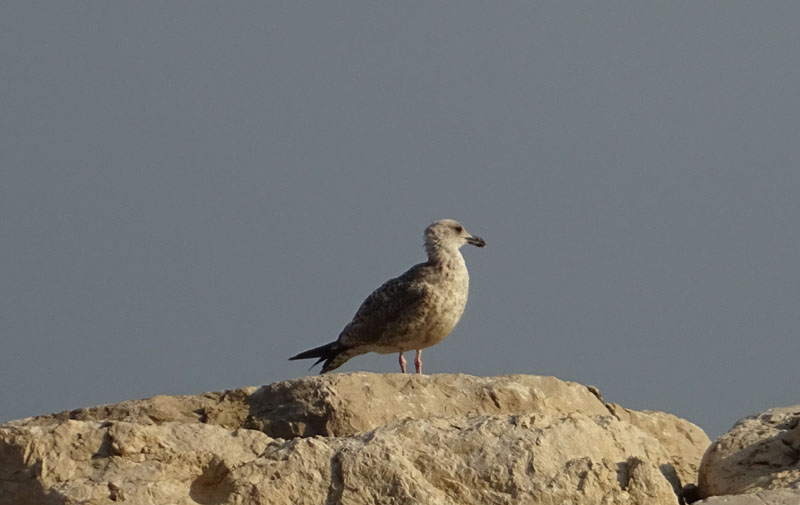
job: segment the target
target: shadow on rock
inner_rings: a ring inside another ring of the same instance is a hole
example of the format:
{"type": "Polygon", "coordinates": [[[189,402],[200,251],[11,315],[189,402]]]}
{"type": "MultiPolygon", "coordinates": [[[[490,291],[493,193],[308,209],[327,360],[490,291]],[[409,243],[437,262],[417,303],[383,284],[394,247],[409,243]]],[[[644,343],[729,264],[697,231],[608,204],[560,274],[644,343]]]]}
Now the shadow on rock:
{"type": "Polygon", "coordinates": [[[26,462],[23,452],[23,448],[7,444],[6,442],[0,441],[0,505],[17,505],[27,503],[41,505],[65,505],[66,499],[55,491],[46,491],[38,479],[42,471],[42,461],[26,462]]]}

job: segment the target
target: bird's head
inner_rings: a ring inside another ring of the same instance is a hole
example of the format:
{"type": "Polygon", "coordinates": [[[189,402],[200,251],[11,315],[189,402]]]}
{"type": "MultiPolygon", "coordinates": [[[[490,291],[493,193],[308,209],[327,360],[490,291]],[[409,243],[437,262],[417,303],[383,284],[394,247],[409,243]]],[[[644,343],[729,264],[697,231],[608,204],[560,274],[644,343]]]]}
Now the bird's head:
{"type": "Polygon", "coordinates": [[[482,238],[470,234],[459,222],[452,219],[443,219],[434,222],[425,229],[425,247],[429,255],[434,255],[439,251],[457,251],[463,244],[470,244],[479,247],[484,247],[486,243],[482,238]]]}

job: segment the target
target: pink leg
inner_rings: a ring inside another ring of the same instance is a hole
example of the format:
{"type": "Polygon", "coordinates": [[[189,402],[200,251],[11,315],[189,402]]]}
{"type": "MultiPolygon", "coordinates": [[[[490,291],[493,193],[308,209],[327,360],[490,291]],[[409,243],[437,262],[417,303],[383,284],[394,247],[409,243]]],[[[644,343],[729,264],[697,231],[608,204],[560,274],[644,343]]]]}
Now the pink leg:
{"type": "Polygon", "coordinates": [[[402,352],[400,352],[399,355],[399,362],[402,373],[406,373],[406,361],[404,357],[402,352]]]}
{"type": "Polygon", "coordinates": [[[416,373],[421,374],[422,372],[421,352],[422,351],[418,349],[416,352],[414,363],[415,365],[416,373]]]}

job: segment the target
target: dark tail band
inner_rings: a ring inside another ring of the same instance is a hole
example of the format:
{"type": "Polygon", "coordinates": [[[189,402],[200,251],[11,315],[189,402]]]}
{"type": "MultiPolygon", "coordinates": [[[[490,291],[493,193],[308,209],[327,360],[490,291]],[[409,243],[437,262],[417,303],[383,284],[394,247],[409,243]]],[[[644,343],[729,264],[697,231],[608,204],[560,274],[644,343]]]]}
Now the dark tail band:
{"type": "Polygon", "coordinates": [[[336,341],[323,345],[306,351],[289,358],[289,360],[295,360],[317,358],[319,359],[309,368],[309,370],[320,363],[325,362],[321,373],[324,373],[330,369],[329,366],[330,362],[342,352],[344,348],[337,342],[336,341]]]}

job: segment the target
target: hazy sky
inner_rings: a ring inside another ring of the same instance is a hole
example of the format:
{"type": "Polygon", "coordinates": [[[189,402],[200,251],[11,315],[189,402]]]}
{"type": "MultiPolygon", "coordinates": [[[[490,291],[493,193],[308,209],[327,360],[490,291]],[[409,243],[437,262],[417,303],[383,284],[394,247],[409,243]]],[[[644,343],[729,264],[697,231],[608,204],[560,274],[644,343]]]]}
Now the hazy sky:
{"type": "MultiPolygon", "coordinates": [[[[294,353],[334,340],[371,289],[423,259],[422,231],[432,220],[451,216],[488,241],[486,249],[464,248],[472,283],[469,303],[461,323],[445,342],[422,353],[426,371],[489,375],[534,372],[599,386],[607,400],[632,408],[662,410],[690,419],[715,437],[741,417],[769,407],[799,403],[796,381],[800,344],[800,30],[800,3],[724,2],[61,2],[6,1],[0,16],[0,238],[0,420],[160,394],[188,394],[260,384],[306,375],[309,362],[287,362],[294,353]]],[[[397,372],[395,355],[353,358],[340,371],[397,372]]]]}

